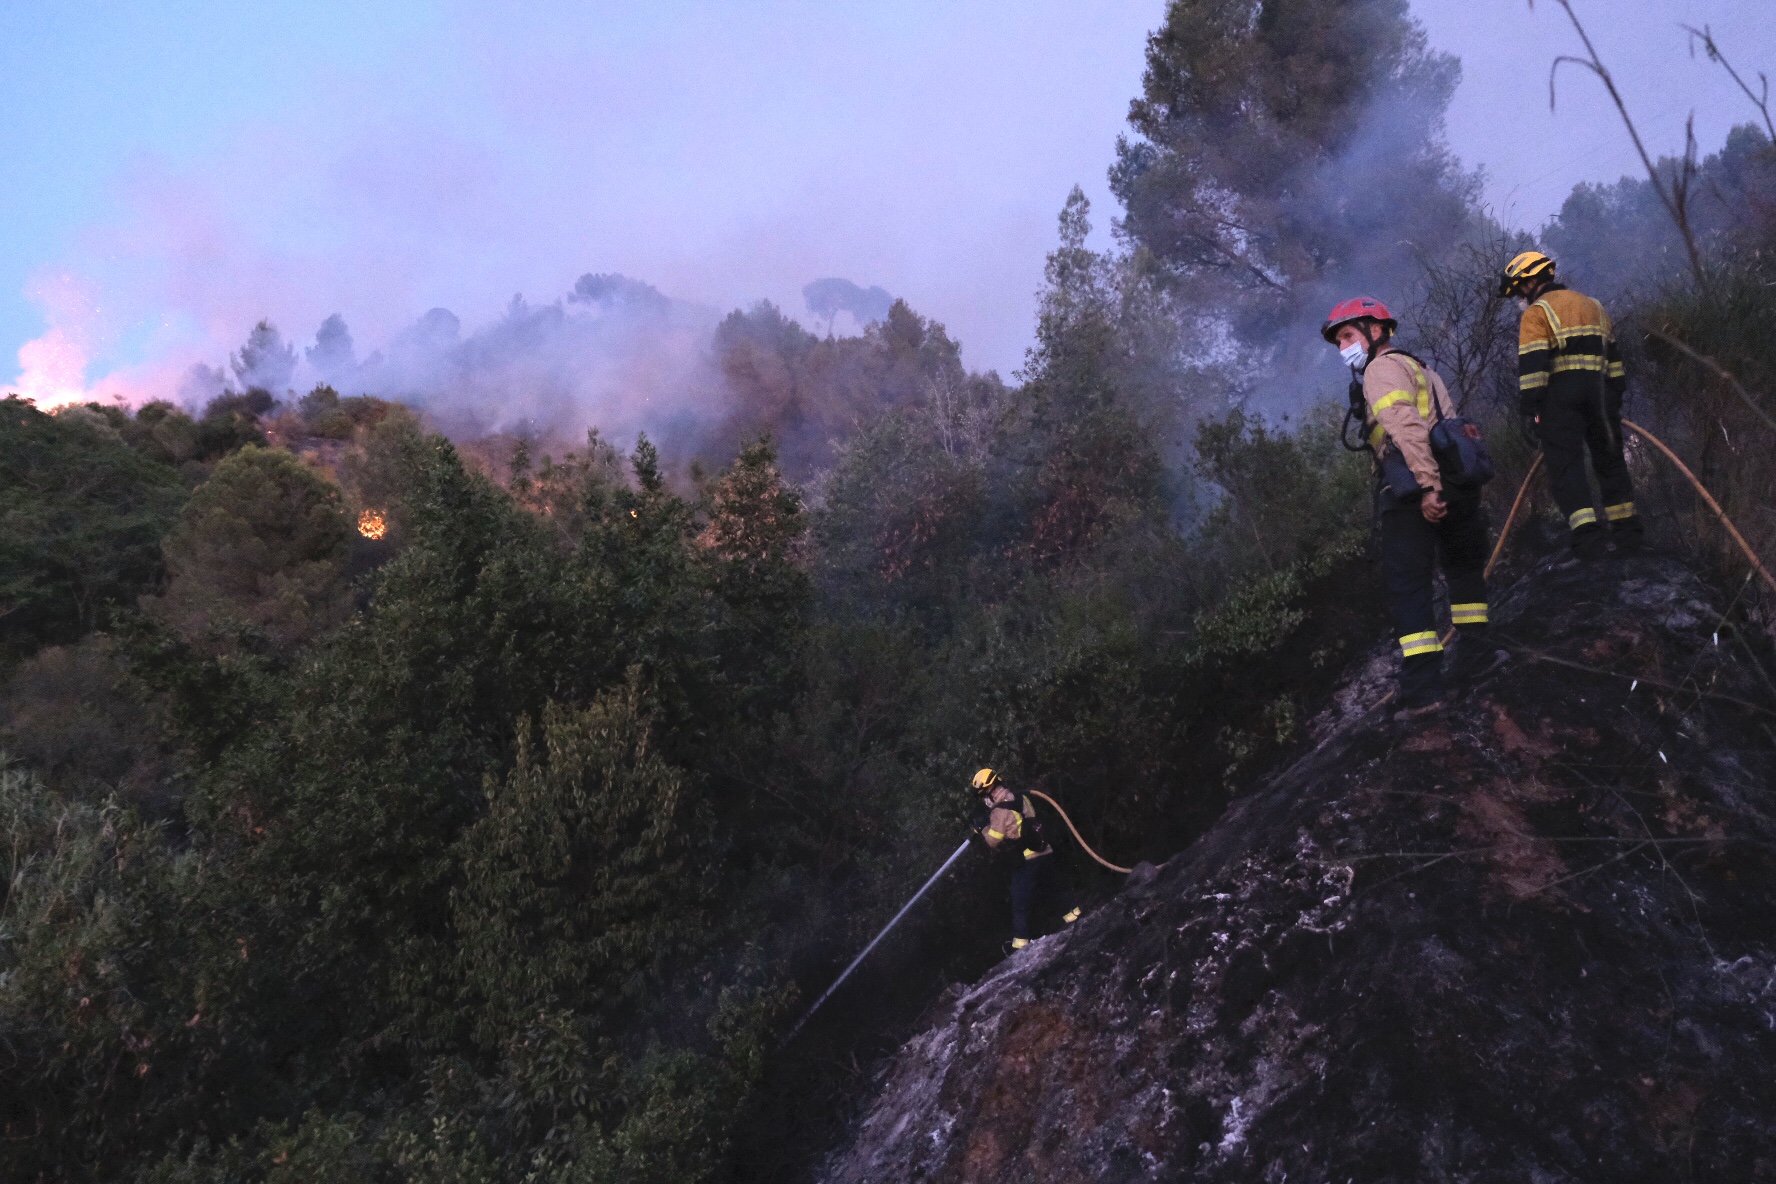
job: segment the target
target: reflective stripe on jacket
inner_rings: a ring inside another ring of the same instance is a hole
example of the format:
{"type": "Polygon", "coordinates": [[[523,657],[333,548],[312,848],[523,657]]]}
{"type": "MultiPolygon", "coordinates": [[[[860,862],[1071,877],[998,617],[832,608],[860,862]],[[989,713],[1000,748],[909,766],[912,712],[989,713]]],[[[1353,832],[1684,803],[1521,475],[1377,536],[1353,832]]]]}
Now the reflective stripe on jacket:
{"type": "Polygon", "coordinates": [[[1385,447],[1397,447],[1421,488],[1441,492],[1441,474],[1430,444],[1430,430],[1439,409],[1444,417],[1456,413],[1442,378],[1400,350],[1388,348],[1369,363],[1363,374],[1363,394],[1369,409],[1365,425],[1369,445],[1379,459],[1385,447]]]}
{"type": "Polygon", "coordinates": [[[1564,287],[1553,287],[1521,314],[1519,340],[1519,396],[1526,412],[1534,409],[1545,391],[1573,384],[1593,392],[1601,379],[1612,393],[1619,395],[1625,386],[1625,369],[1607,312],[1596,299],[1564,287]]]}
{"type": "Polygon", "coordinates": [[[1009,801],[984,808],[986,816],[978,828],[983,841],[993,850],[1020,854],[1025,860],[1048,854],[1053,850],[1045,840],[1032,802],[1026,795],[1017,794],[1009,801]]]}

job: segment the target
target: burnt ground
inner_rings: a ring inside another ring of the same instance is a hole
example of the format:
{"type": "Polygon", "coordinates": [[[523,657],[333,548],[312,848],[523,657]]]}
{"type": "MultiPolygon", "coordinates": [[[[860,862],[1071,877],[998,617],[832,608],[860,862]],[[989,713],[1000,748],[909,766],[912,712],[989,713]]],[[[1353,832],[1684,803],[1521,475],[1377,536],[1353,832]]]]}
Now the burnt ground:
{"type": "Polygon", "coordinates": [[[1204,837],[1161,867],[1141,866],[1113,901],[934,1003],[821,1173],[826,1181],[1312,1181],[1715,1182],[1776,1180],[1776,687],[1726,621],[1731,605],[1675,560],[1647,556],[1596,569],[1540,570],[1520,580],[1494,609],[1496,641],[1510,656],[1436,721],[1395,725],[1383,703],[1392,659],[1378,649],[1313,725],[1315,748],[1235,803],[1204,837]]]}

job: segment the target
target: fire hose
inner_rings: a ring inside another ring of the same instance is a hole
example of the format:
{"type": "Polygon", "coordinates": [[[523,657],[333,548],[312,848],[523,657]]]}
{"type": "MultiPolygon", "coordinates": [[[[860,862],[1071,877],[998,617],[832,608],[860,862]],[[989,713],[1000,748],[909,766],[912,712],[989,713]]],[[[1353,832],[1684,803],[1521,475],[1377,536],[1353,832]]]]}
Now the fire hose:
{"type": "MultiPolygon", "coordinates": [[[[1625,417],[1620,423],[1658,450],[1691,484],[1765,583],[1776,593],[1776,581],[1757,553],[1703,483],[1672,449],[1650,431],[1625,417]]],[[[1516,523],[1534,478],[1543,463],[1544,454],[1538,450],[1520,486],[1484,571],[1484,576],[1489,578],[1501,557],[1508,539],[1516,523]]],[[[1453,626],[1442,639],[1446,645],[1454,635],[1453,626]]]]}
{"type": "MultiPolygon", "coordinates": [[[[1621,424],[1654,447],[1685,476],[1720,522],[1766,584],[1776,592],[1776,580],[1718,502],[1694,473],[1674,452],[1651,432],[1630,420],[1623,419],[1621,424]]],[[[786,1044],[794,1038],[820,1008],[910,910],[967,849],[969,844],[965,841],[906,903],[806,1012],[785,1037],[786,1044]]],[[[1538,451],[1527,470],[1484,570],[1484,575],[1489,578],[1501,557],[1508,539],[1518,520],[1535,476],[1543,464],[1543,453],[1538,451]]],[[[1028,795],[1041,799],[1054,809],[1083,851],[1098,864],[1115,873],[1128,875],[1132,869],[1111,863],[1100,855],[1087,843],[1062,806],[1050,796],[1038,790],[1030,790],[1028,795]]],[[[1446,644],[1454,634],[1453,627],[1443,639],[1446,644]]],[[[1393,697],[1391,692],[1383,701],[1393,697]]]]}
{"type": "MultiPolygon", "coordinates": [[[[969,847],[969,841],[964,841],[876,935],[802,1016],[784,1038],[783,1044],[789,1043],[877,946],[969,847]]],[[[1102,866],[1118,874],[1129,874],[1132,869],[1111,863],[1103,858],[1087,844],[1063,808],[1050,796],[1040,791],[1030,790],[1029,794],[1044,801],[1056,811],[1085,853],[1102,866]]]]}
{"type": "Polygon", "coordinates": [[[969,847],[969,841],[965,840],[942,865],[876,935],[794,1025],[782,1041],[787,1046],[820,1008],[838,989],[886,936],[969,847]]]}
{"type": "Polygon", "coordinates": [[[1113,872],[1128,875],[1132,869],[1111,863],[1098,854],[1084,839],[1060,804],[1047,794],[1036,790],[1030,790],[1028,795],[1043,800],[1057,812],[1083,851],[1098,864],[1113,872]]]}
{"type": "Polygon", "coordinates": [[[1776,592],[1776,582],[1757,554],[1706,487],[1673,451],[1649,431],[1630,420],[1622,419],[1623,425],[1655,447],[1687,478],[1767,585],[1776,592]]]}

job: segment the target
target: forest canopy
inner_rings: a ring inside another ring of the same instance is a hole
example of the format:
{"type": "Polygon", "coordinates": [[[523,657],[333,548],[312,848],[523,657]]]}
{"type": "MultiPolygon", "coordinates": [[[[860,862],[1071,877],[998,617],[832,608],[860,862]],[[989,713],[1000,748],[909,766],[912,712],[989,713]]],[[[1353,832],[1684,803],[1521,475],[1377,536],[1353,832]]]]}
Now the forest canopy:
{"type": "MultiPolygon", "coordinates": [[[[1459,64],[1430,47],[1403,0],[1173,1],[1155,35],[1114,168],[1116,246],[1091,248],[1092,207],[1077,188],[1059,212],[1028,359],[1014,379],[970,371],[947,328],[882,290],[824,279],[806,293],[822,334],[766,303],[712,318],[710,364],[722,391],[703,420],[661,439],[596,430],[579,439],[425,418],[374,379],[342,318],[330,318],[304,357],[345,386],[287,390],[298,348],[260,320],[199,408],[0,404],[0,819],[1,1174],[8,1180],[708,1180],[796,1178],[822,1150],[822,1123],[936,991],[998,957],[1002,886],[973,864],[792,1047],[779,1044],[804,1007],[965,834],[968,775],[987,764],[1060,795],[1079,826],[1125,862],[1163,858],[1193,839],[1257,771],[1295,751],[1338,670],[1385,631],[1367,548],[1371,474],[1335,441],[1344,390],[1317,328],[1333,296],[1375,290],[1403,309],[1407,340],[1448,373],[1494,436],[1507,499],[1530,461],[1508,426],[1515,321],[1493,292],[1497,267],[1525,239],[1494,222],[1440,134],[1459,64]],[[1348,184],[1383,160],[1411,194],[1379,215],[1348,184]]],[[[1631,396],[1773,552],[1776,478],[1755,441],[1775,408],[1776,148],[1750,123],[1699,164],[1695,218],[1708,281],[1698,284],[1649,180],[1577,188],[1541,239],[1575,281],[1609,298],[1631,360],[1631,396]]],[[[477,349],[517,358],[567,312],[514,304],[498,331],[466,341],[441,309],[396,348],[446,367],[477,349]]],[[[572,298],[580,313],[672,333],[693,315],[636,279],[589,273],[572,298]]],[[[1645,497],[1655,531],[1724,566],[1718,541],[1655,483],[1645,497]]],[[[1088,902],[1115,887],[1084,877],[1088,902]]]]}

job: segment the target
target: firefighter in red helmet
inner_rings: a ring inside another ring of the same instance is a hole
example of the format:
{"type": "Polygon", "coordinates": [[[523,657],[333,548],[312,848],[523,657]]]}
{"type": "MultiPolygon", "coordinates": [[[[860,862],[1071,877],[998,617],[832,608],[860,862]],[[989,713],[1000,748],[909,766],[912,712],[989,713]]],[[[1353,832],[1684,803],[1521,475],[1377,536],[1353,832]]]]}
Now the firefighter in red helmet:
{"type": "Polygon", "coordinates": [[[1443,380],[1419,359],[1391,344],[1398,322],[1384,303],[1366,295],[1342,301],[1329,312],[1320,332],[1352,370],[1352,408],[1361,408],[1366,443],[1374,458],[1376,510],[1387,604],[1402,651],[1397,718],[1408,719],[1438,711],[1444,705],[1443,656],[1433,598],[1433,574],[1440,558],[1457,635],[1454,675],[1469,682],[1497,660],[1486,639],[1488,607],[1484,573],[1490,536],[1477,487],[1450,486],[1443,479],[1430,439],[1434,421],[1457,413],[1443,380]]]}

